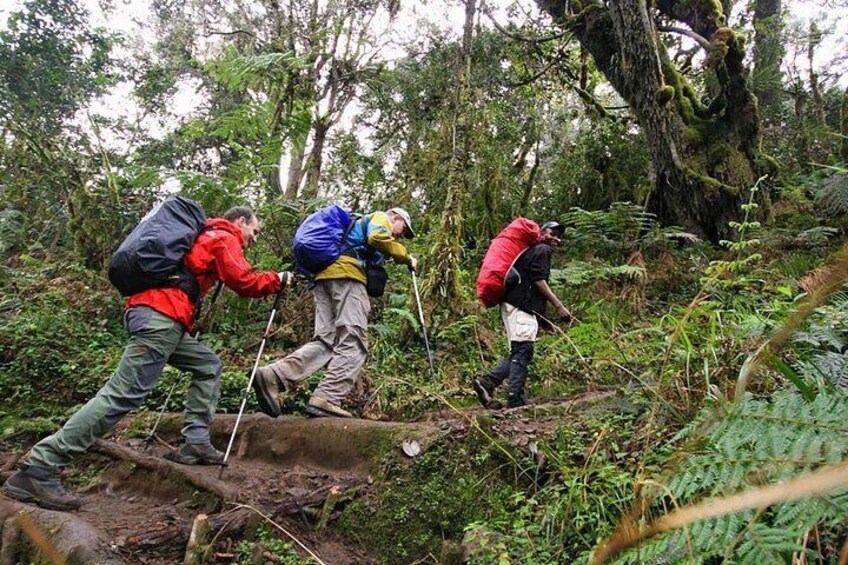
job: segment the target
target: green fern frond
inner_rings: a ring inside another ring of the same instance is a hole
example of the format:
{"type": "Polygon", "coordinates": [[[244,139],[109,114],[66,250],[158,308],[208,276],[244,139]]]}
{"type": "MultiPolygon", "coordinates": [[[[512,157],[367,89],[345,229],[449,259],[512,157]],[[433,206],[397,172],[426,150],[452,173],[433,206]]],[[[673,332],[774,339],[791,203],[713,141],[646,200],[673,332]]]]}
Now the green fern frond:
{"type": "MultiPolygon", "coordinates": [[[[848,460],[848,395],[837,389],[824,389],[810,402],[794,391],[779,391],[769,400],[757,399],[749,395],[735,404],[724,405],[725,414],[703,429],[712,418],[706,409],[683,434],[690,435],[698,430],[704,435],[675,474],[663,482],[672,494],[675,504],[680,506],[735,493],[760,485],[776,483],[817,469],[825,465],[848,460]]],[[[756,564],[786,562],[792,553],[800,549],[799,539],[817,523],[838,524],[848,515],[848,492],[838,492],[830,495],[776,505],[758,512],[747,511],[690,525],[687,536],[696,562],[717,558],[736,563],[752,563],[756,564]]],[[[622,556],[621,563],[689,563],[689,547],[683,532],[676,530],[622,556]]],[[[655,510],[661,514],[672,502],[665,498],[663,507],[655,510]]]]}
{"type": "Polygon", "coordinates": [[[848,173],[840,172],[823,181],[820,187],[815,192],[815,198],[817,203],[827,212],[834,215],[848,213],[848,173]]]}
{"type": "Polygon", "coordinates": [[[833,352],[826,352],[815,355],[811,360],[801,363],[801,367],[806,372],[812,375],[823,377],[844,390],[848,390],[848,358],[845,354],[833,352]]]}
{"type": "Polygon", "coordinates": [[[795,244],[803,247],[810,248],[819,247],[827,244],[830,240],[838,235],[839,231],[835,228],[823,226],[819,226],[805,230],[797,235],[794,239],[795,244]]]}
{"type": "Polygon", "coordinates": [[[676,231],[667,231],[662,234],[665,239],[683,241],[694,244],[697,243],[701,243],[703,240],[696,235],[688,232],[676,231]]]}

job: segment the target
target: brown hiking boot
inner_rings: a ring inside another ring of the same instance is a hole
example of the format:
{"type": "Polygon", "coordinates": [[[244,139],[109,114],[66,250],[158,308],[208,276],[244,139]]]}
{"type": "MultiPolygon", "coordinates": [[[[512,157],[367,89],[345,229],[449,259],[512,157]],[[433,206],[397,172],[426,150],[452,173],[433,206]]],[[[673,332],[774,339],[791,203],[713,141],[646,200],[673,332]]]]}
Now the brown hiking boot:
{"type": "Polygon", "coordinates": [[[68,511],[78,510],[82,505],[82,499],[66,491],[61,482],[61,474],[58,467],[49,467],[29,465],[24,465],[20,470],[9,478],[2,487],[2,491],[9,497],[22,502],[30,502],[51,510],[68,511]]]}
{"type": "MultiPolygon", "coordinates": [[[[266,371],[261,368],[257,369],[252,385],[256,395],[257,403],[261,411],[270,416],[275,418],[281,415],[282,410],[278,399],[279,389],[279,382],[275,375],[270,371],[266,371]]],[[[248,380],[250,377],[250,373],[248,373],[248,380]]]]}
{"type": "Polygon", "coordinates": [[[223,463],[224,454],[213,447],[210,442],[205,444],[184,444],[180,451],[176,452],[171,452],[165,455],[166,459],[182,464],[189,465],[217,465],[223,463]]]}
{"type": "Polygon", "coordinates": [[[320,397],[312,396],[306,409],[306,413],[310,416],[315,417],[330,417],[353,418],[353,415],[349,412],[338,406],[320,397]]]}
{"type": "Polygon", "coordinates": [[[497,385],[490,380],[487,376],[480,376],[472,379],[472,386],[480,402],[485,408],[492,409],[501,409],[502,405],[500,401],[496,400],[493,396],[493,392],[497,385]]]}

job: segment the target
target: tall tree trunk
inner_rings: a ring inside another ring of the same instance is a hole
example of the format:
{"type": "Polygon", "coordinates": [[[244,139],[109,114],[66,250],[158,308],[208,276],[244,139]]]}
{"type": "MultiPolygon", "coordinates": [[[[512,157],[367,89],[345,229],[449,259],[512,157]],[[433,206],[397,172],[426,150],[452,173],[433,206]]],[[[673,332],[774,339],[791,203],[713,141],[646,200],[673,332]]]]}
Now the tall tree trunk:
{"type": "Polygon", "coordinates": [[[793,86],[792,95],[794,102],[794,111],[796,122],[795,128],[798,133],[797,138],[797,156],[801,169],[805,171],[809,171],[812,160],[810,147],[811,143],[810,137],[806,121],[807,111],[807,94],[800,80],[796,80],[793,86]]]}
{"type": "Polygon", "coordinates": [[[840,155],[845,165],[848,164],[848,88],[847,86],[843,94],[843,98],[841,108],[841,117],[840,126],[841,142],[840,155]]]}
{"type": "Polygon", "coordinates": [[[755,0],[753,23],[755,32],[753,50],[754,72],[754,92],[758,99],[759,107],[765,116],[769,116],[771,109],[777,109],[783,90],[783,75],[781,71],[781,64],[785,53],[782,29],[783,25],[781,0],[755,0]]]}
{"type": "Polygon", "coordinates": [[[656,26],[644,0],[611,0],[608,6],[591,3],[575,14],[565,13],[565,3],[554,0],[537,0],[540,6],[571,31],[593,57],[598,68],[630,106],[646,136],[650,153],[654,187],[647,206],[665,224],[679,225],[716,241],[729,236],[732,231],[730,224],[737,216],[750,188],[760,173],[758,159],[759,121],[755,98],[747,86],[747,70],[743,64],[744,52],[737,36],[727,27],[719,4],[714,2],[681,2],[677,0],[658,0],[653,6],[664,17],[684,23],[710,48],[709,66],[715,73],[720,90],[710,106],[704,106],[694,90],[674,67],[662,42],[658,41],[656,26]]]}
{"type": "Polygon", "coordinates": [[[273,157],[275,161],[267,174],[268,187],[266,195],[269,201],[285,195],[280,179],[283,138],[282,118],[286,114],[290,107],[284,97],[280,96],[277,100],[270,128],[270,138],[276,141],[276,150],[273,157]]]}
{"type": "Polygon", "coordinates": [[[530,213],[529,206],[537,174],[540,167],[540,150],[539,143],[537,140],[534,144],[534,150],[533,163],[523,183],[523,187],[522,196],[519,209],[520,214],[525,215],[531,215],[530,213]]]}
{"type": "Polygon", "coordinates": [[[812,95],[814,115],[818,126],[825,126],[825,117],[824,102],[819,85],[818,76],[814,68],[814,59],[816,47],[821,43],[822,35],[815,22],[811,22],[808,43],[808,61],[810,89],[812,95]]]}
{"type": "Polygon", "coordinates": [[[456,315],[461,304],[457,275],[459,270],[462,230],[463,207],[467,196],[467,160],[469,145],[468,126],[471,107],[469,102],[470,92],[471,46],[476,8],[476,0],[465,0],[465,18],[462,44],[457,56],[457,80],[454,95],[454,112],[452,134],[452,151],[448,173],[447,192],[439,231],[428,262],[432,264],[425,292],[430,309],[438,307],[452,318],[456,315]]]}
{"type": "Polygon", "coordinates": [[[304,199],[315,199],[318,195],[323,159],[323,153],[327,135],[330,127],[330,123],[328,118],[318,118],[313,125],[313,143],[305,166],[306,174],[306,181],[303,192],[304,199]]]}
{"type": "Polygon", "coordinates": [[[288,170],[288,176],[284,198],[287,201],[292,201],[297,199],[300,191],[300,187],[303,177],[303,164],[305,157],[305,148],[299,144],[294,144],[291,151],[290,160],[288,170]]]}

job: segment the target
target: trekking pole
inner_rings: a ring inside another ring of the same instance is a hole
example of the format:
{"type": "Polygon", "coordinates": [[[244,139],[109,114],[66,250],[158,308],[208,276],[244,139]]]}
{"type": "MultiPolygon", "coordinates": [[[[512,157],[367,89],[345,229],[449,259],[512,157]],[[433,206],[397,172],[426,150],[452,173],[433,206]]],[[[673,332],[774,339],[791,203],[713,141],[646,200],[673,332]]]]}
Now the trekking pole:
{"type": "Polygon", "coordinates": [[[267,339],[271,331],[274,319],[279,308],[283,292],[287,284],[283,284],[275,299],[263,337],[261,341],[258,353],[246,387],[237,418],[222,462],[218,478],[222,478],[225,467],[232,448],[237,431],[247,400],[248,395],[252,388],[252,386],[267,339]]]}
{"type": "Polygon", "coordinates": [[[419,320],[421,324],[431,375],[431,376],[435,381],[436,374],[428,339],[420,297],[417,283],[417,279],[415,271],[411,269],[413,285],[419,314],[419,320]]]}
{"type": "MultiPolygon", "coordinates": [[[[176,387],[179,382],[179,378],[176,378],[172,384],[166,398],[161,406],[156,419],[152,428],[146,437],[143,451],[147,450],[155,438],[155,433],[176,387]]],[[[223,283],[219,280],[211,298],[207,312],[210,312],[216,301],[222,289],[223,283]]],[[[200,335],[200,328],[194,334],[194,339],[198,339],[200,335]]]]}

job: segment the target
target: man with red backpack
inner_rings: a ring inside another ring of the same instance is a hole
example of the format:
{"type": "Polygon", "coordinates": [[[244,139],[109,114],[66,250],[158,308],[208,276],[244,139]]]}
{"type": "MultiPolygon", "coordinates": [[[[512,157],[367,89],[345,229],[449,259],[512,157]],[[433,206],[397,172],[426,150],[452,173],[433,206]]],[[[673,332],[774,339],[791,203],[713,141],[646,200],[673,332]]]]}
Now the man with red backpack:
{"type": "Polygon", "coordinates": [[[501,314],[510,344],[510,354],[500,361],[498,365],[483,375],[474,378],[472,384],[475,392],[483,406],[494,409],[501,408],[501,403],[493,397],[494,391],[504,380],[508,380],[507,389],[507,407],[512,408],[527,405],[524,389],[529,365],[532,359],[539,326],[538,317],[544,317],[546,304],[550,302],[556,309],[558,316],[562,319],[569,319],[571,314],[549,287],[548,280],[550,275],[552,247],[559,244],[565,227],[555,221],[549,221],[541,226],[540,240],[521,254],[507,273],[504,283],[505,293],[500,303],[501,314]]]}
{"type": "MultiPolygon", "coordinates": [[[[81,505],[81,500],[64,489],[60,481],[61,469],[69,464],[74,456],[84,452],[100,437],[107,433],[124,415],[140,406],[160,375],[166,363],[193,375],[188,394],[182,432],[185,443],[179,452],[169,454],[168,458],[182,464],[219,464],[224,456],[210,444],[209,427],[217,404],[221,380],[222,363],[212,351],[189,334],[197,304],[189,298],[188,292],[177,286],[147,288],[130,296],[126,303],[124,323],[130,337],[118,367],[103,388],[67,421],[59,431],[36,444],[19,471],[5,482],[2,490],[10,497],[57,510],[77,510],[81,505]]],[[[219,280],[243,297],[258,298],[277,293],[293,279],[288,272],[255,272],[245,258],[243,250],[255,241],[260,232],[260,221],[249,208],[235,207],[219,218],[208,219],[182,260],[182,264],[195,279],[201,298],[219,280]]]]}

